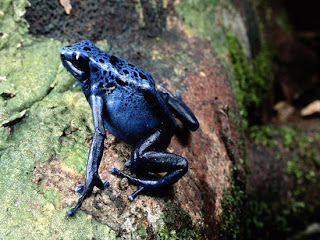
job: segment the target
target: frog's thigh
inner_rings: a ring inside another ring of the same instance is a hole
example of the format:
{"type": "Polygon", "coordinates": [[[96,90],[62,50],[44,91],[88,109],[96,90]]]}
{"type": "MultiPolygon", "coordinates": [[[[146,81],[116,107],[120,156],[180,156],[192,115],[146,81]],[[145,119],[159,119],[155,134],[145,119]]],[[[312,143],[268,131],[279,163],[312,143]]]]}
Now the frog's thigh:
{"type": "Polygon", "coordinates": [[[188,164],[186,159],[181,156],[171,153],[159,151],[150,151],[145,153],[133,162],[132,167],[138,172],[150,172],[154,173],[165,172],[170,172],[181,169],[187,170],[188,168],[188,164]]]}
{"type": "Polygon", "coordinates": [[[149,136],[138,143],[133,151],[131,159],[131,168],[135,173],[142,172],[151,172],[155,173],[160,172],[172,172],[176,170],[183,169],[182,175],[186,172],[188,168],[188,164],[186,159],[178,155],[171,153],[165,152],[165,150],[170,143],[171,139],[173,135],[173,131],[169,129],[164,128],[158,130],[154,133],[149,136]]]}
{"type": "MultiPolygon", "coordinates": [[[[130,176],[126,176],[121,173],[116,175],[122,175],[122,177],[127,177],[129,181],[142,188],[138,190],[137,194],[142,190],[151,190],[174,184],[188,171],[188,164],[186,159],[178,155],[172,153],[156,151],[149,151],[144,154],[135,160],[131,167],[137,175],[137,179],[130,176]],[[144,172],[167,172],[167,174],[158,179],[147,179],[144,177],[140,178],[139,175],[144,172]]],[[[136,195],[134,192],[131,197],[133,199],[136,195]]]]}
{"type": "Polygon", "coordinates": [[[171,139],[174,134],[173,130],[165,128],[162,128],[157,130],[153,133],[147,137],[138,142],[134,148],[131,159],[133,160],[144,154],[145,152],[155,150],[162,150],[164,151],[169,146],[171,139]]]}
{"type": "Polygon", "coordinates": [[[148,137],[140,141],[136,146],[133,152],[131,159],[127,164],[132,172],[136,173],[137,177],[136,178],[128,175],[113,167],[110,170],[111,173],[121,177],[125,177],[132,183],[138,186],[138,189],[128,197],[130,201],[134,200],[136,196],[144,190],[153,190],[176,183],[188,170],[188,164],[186,159],[176,154],[165,152],[165,148],[169,145],[173,132],[169,129],[159,129],[148,137]],[[158,179],[148,179],[139,177],[140,174],[146,172],[167,172],[167,174],[158,179]]]}

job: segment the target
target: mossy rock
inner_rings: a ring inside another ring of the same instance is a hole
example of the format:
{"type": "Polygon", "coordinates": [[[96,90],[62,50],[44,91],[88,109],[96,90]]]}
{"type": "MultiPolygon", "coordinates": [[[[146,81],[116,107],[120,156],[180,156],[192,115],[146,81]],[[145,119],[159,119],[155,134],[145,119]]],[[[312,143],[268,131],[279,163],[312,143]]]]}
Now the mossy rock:
{"type": "MultiPolygon", "coordinates": [[[[187,235],[191,239],[241,237],[242,225],[243,188],[246,176],[240,115],[234,90],[233,71],[228,55],[227,32],[221,25],[222,12],[236,9],[229,1],[199,1],[196,8],[192,0],[184,2],[177,6],[169,1],[138,1],[129,16],[135,19],[132,26],[128,25],[123,32],[110,26],[110,32],[96,43],[103,49],[134,63],[152,74],[158,83],[162,82],[171,90],[180,89],[184,100],[196,114],[200,122],[200,129],[194,133],[173,138],[169,151],[182,155],[189,160],[189,171],[175,186],[153,195],[141,195],[131,204],[126,197],[136,189],[125,181],[107,173],[112,165],[124,170],[124,162],[130,157],[131,147],[110,136],[106,139],[104,155],[100,168],[100,175],[105,180],[110,180],[111,186],[103,191],[95,189],[91,197],[87,199],[74,217],[68,217],[64,212],[76,203],[77,196],[73,188],[79,183],[83,182],[87,155],[93,130],[91,111],[80,89],[72,87],[74,80],[62,66],[58,54],[60,47],[68,43],[60,40],[78,40],[85,37],[82,33],[71,38],[48,38],[48,36],[32,35],[28,32],[28,24],[24,18],[28,2],[24,0],[15,1],[5,0],[0,6],[0,58],[7,60],[0,65],[0,191],[0,218],[7,220],[1,222],[0,239],[45,239],[113,239],[117,237],[125,239],[184,239],[187,235]],[[199,32],[195,31],[198,16],[203,9],[212,21],[210,25],[202,18],[199,32]]],[[[72,10],[70,15],[63,16],[63,20],[73,18],[72,10]]],[[[126,11],[120,11],[121,17],[127,17],[126,11]]],[[[132,1],[128,1],[120,5],[124,7],[132,1]]],[[[61,9],[56,14],[65,14],[60,5],[61,9]]],[[[26,11],[34,11],[32,7],[26,11]]],[[[80,27],[75,25],[73,30],[80,27]]]]}

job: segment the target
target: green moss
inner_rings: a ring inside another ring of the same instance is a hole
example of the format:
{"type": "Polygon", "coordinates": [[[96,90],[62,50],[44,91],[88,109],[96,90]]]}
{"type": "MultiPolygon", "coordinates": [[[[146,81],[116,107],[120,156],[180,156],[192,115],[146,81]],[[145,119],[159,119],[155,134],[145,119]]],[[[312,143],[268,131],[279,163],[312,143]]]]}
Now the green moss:
{"type": "Polygon", "coordinates": [[[110,46],[107,41],[108,40],[102,40],[97,42],[97,46],[102,50],[106,52],[109,52],[110,50],[110,46]]]}
{"type": "Polygon", "coordinates": [[[217,15],[217,9],[223,9],[224,1],[218,0],[204,0],[200,1],[190,0],[184,0],[179,3],[176,8],[178,12],[184,19],[188,31],[192,36],[204,38],[209,39],[213,48],[218,54],[218,56],[228,75],[230,80],[232,77],[232,72],[229,64],[227,60],[228,56],[228,44],[224,27],[223,26],[220,21],[221,21],[217,15]]]}
{"type": "Polygon", "coordinates": [[[79,133],[79,131],[66,130],[63,132],[69,133],[69,134],[60,138],[60,140],[62,147],[60,153],[60,160],[65,163],[69,167],[75,170],[76,173],[83,175],[85,175],[86,171],[86,159],[89,152],[89,145],[85,145],[84,143],[85,139],[89,137],[90,135],[89,131],[87,136],[83,136],[83,134],[79,133]]]}
{"type": "Polygon", "coordinates": [[[279,127],[275,125],[268,125],[260,126],[254,125],[256,126],[251,126],[249,129],[249,138],[255,142],[257,144],[262,144],[266,146],[271,146],[279,144],[283,145],[285,147],[290,147],[295,143],[297,143],[299,149],[303,148],[305,144],[307,144],[313,141],[313,139],[309,137],[305,137],[301,138],[297,141],[299,135],[297,131],[297,128],[291,127],[279,127]]]}
{"type": "Polygon", "coordinates": [[[146,239],[147,237],[147,233],[144,223],[143,225],[143,221],[141,221],[137,229],[138,234],[141,239],[146,239]]]}
{"type": "MultiPolygon", "coordinates": [[[[317,144],[317,136],[312,134],[318,130],[308,130],[308,134],[303,130],[296,127],[286,127],[280,128],[276,126],[268,126],[268,138],[273,140],[271,144],[265,144],[267,146],[282,150],[277,154],[278,158],[271,161],[280,161],[286,164],[283,170],[283,179],[285,179],[285,188],[280,190],[278,186],[274,186],[270,183],[269,187],[277,189],[282,192],[281,197],[274,198],[271,196],[250,195],[247,210],[248,215],[247,220],[247,239],[257,239],[258,234],[263,232],[259,239],[268,239],[276,237],[283,239],[299,230],[303,230],[306,225],[317,220],[317,215],[315,209],[320,209],[320,201],[312,195],[320,192],[319,175],[317,162],[320,161],[320,154],[317,144]]],[[[267,143],[263,141],[259,143],[267,143]]]]}
{"type": "Polygon", "coordinates": [[[274,137],[274,131],[272,127],[268,126],[254,126],[250,127],[250,133],[249,137],[257,144],[269,145],[273,145],[276,143],[274,137]]]}
{"type": "Polygon", "coordinates": [[[289,198],[270,203],[269,201],[261,200],[256,199],[256,200],[251,199],[248,203],[247,214],[248,214],[247,223],[247,239],[270,239],[276,237],[282,239],[286,238],[291,233],[295,231],[299,228],[303,229],[303,219],[298,219],[305,215],[304,214],[306,205],[295,194],[289,198]]]}
{"type": "Polygon", "coordinates": [[[215,9],[219,4],[220,1],[212,0],[197,1],[191,0],[185,0],[180,3],[177,7],[177,9],[181,15],[183,15],[185,19],[186,26],[191,34],[196,36],[203,37],[210,37],[211,39],[213,33],[217,30],[215,29],[216,25],[211,24],[216,21],[215,9]],[[200,16],[199,13],[203,13],[200,16]]]}
{"type": "Polygon", "coordinates": [[[55,207],[59,207],[60,205],[61,193],[56,190],[56,189],[52,187],[47,187],[49,188],[41,188],[42,193],[43,193],[45,198],[52,203],[55,207]]]}
{"type": "Polygon", "coordinates": [[[287,12],[283,9],[282,8],[281,14],[277,17],[276,22],[281,29],[286,32],[288,32],[292,31],[292,27],[288,17],[287,12]]]}
{"type": "Polygon", "coordinates": [[[243,124],[245,129],[260,122],[262,110],[266,103],[272,89],[273,82],[271,57],[271,53],[266,44],[263,44],[259,54],[250,63],[247,59],[242,51],[240,46],[235,36],[229,31],[227,35],[227,38],[231,60],[233,68],[234,80],[234,85],[240,112],[243,120],[243,124]]]}
{"type": "MultiPolygon", "coordinates": [[[[28,30],[26,21],[22,17],[28,2],[24,0],[3,0],[0,5],[0,58],[5,60],[0,65],[0,124],[6,122],[5,127],[0,125],[0,192],[0,219],[7,219],[0,224],[0,239],[88,239],[115,239],[116,235],[110,228],[91,219],[87,215],[80,211],[72,218],[67,217],[65,211],[56,209],[60,200],[60,194],[52,188],[44,188],[37,192],[37,187],[32,182],[32,173],[38,162],[46,163],[53,156],[59,156],[63,148],[60,142],[66,129],[75,129],[75,142],[71,145],[73,149],[81,149],[84,145],[83,141],[92,133],[92,127],[90,109],[83,95],[79,89],[72,89],[73,78],[62,68],[58,53],[62,43],[51,39],[41,38],[37,39],[27,34],[28,30]],[[1,94],[8,91],[15,94],[1,94]]],[[[83,158],[88,157],[86,152],[83,158]]]]}
{"type": "Polygon", "coordinates": [[[164,225],[158,227],[158,234],[160,239],[167,240],[174,240],[178,239],[191,240],[201,239],[200,233],[203,229],[199,226],[193,225],[190,215],[184,210],[180,208],[171,202],[167,202],[165,207],[163,219],[164,225]]]}
{"type": "Polygon", "coordinates": [[[223,212],[221,216],[221,220],[218,229],[219,235],[219,239],[243,239],[242,230],[243,211],[242,207],[244,206],[245,194],[241,187],[232,184],[231,190],[225,190],[222,203],[223,212]]]}
{"type": "Polygon", "coordinates": [[[297,134],[295,129],[288,127],[283,127],[285,128],[281,128],[283,136],[283,145],[286,147],[288,147],[293,144],[293,141],[295,141],[296,137],[297,134]]]}

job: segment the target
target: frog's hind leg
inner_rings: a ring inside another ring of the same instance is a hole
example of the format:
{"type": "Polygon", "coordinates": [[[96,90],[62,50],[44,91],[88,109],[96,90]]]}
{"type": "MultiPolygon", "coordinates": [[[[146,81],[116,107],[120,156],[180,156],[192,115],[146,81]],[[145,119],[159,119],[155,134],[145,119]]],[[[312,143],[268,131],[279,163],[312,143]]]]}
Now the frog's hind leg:
{"type": "Polygon", "coordinates": [[[192,131],[194,131],[198,129],[199,125],[199,123],[197,119],[194,114],[189,108],[183,101],[181,96],[179,90],[176,91],[176,96],[174,95],[167,89],[161,85],[158,85],[159,93],[161,97],[165,100],[169,107],[172,113],[186,126],[192,131]]]}
{"type": "Polygon", "coordinates": [[[139,171],[145,170],[147,172],[168,172],[166,175],[158,179],[147,179],[138,177],[136,178],[128,175],[113,167],[110,170],[111,173],[121,177],[127,178],[131,182],[139,187],[137,191],[136,191],[128,197],[130,201],[133,201],[136,196],[143,190],[152,190],[164,187],[175,183],[187,172],[188,168],[188,164],[186,159],[180,156],[170,153],[164,152],[153,151],[145,153],[148,155],[136,160],[140,163],[136,165],[141,169],[139,171]]]}
{"type": "Polygon", "coordinates": [[[110,170],[111,173],[121,177],[127,178],[131,182],[139,187],[134,193],[129,196],[129,200],[133,201],[136,196],[143,190],[155,190],[175,183],[188,171],[188,164],[186,159],[178,155],[164,151],[167,147],[173,134],[171,130],[167,129],[159,129],[153,134],[139,142],[133,151],[130,163],[130,170],[139,176],[135,178],[124,173],[113,167],[110,170]],[[148,179],[139,177],[140,174],[145,173],[159,173],[162,172],[167,172],[167,174],[157,179],[148,179]]]}

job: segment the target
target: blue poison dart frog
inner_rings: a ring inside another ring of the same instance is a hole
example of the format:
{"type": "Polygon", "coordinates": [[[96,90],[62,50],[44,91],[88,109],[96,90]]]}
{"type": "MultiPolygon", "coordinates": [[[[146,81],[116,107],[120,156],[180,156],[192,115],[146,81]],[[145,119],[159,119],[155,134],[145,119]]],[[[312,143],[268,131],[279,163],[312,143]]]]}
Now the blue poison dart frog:
{"type": "Polygon", "coordinates": [[[178,126],[173,116],[179,119],[189,130],[194,131],[198,129],[199,125],[198,121],[193,113],[182,100],[178,90],[175,95],[161,85],[156,88],[154,80],[150,74],[116,56],[104,52],[88,40],[60,48],[60,58],[65,68],[78,80],[75,85],[79,84],[92,110],[94,128],[94,132],[87,162],[85,185],[76,186],[76,192],[80,193],[76,206],[68,211],[67,215],[72,215],[82,204],[85,199],[91,195],[94,186],[103,189],[109,186],[109,182],[103,182],[98,173],[104,147],[104,141],[107,132],[133,146],[131,159],[125,164],[136,177],[130,176],[113,167],[109,170],[111,174],[126,178],[139,188],[128,197],[131,202],[142,190],[155,191],[160,188],[176,183],[188,170],[188,164],[186,159],[176,154],[165,152],[178,126]],[[159,178],[144,178],[145,174],[167,172],[167,174],[159,178]]]}

